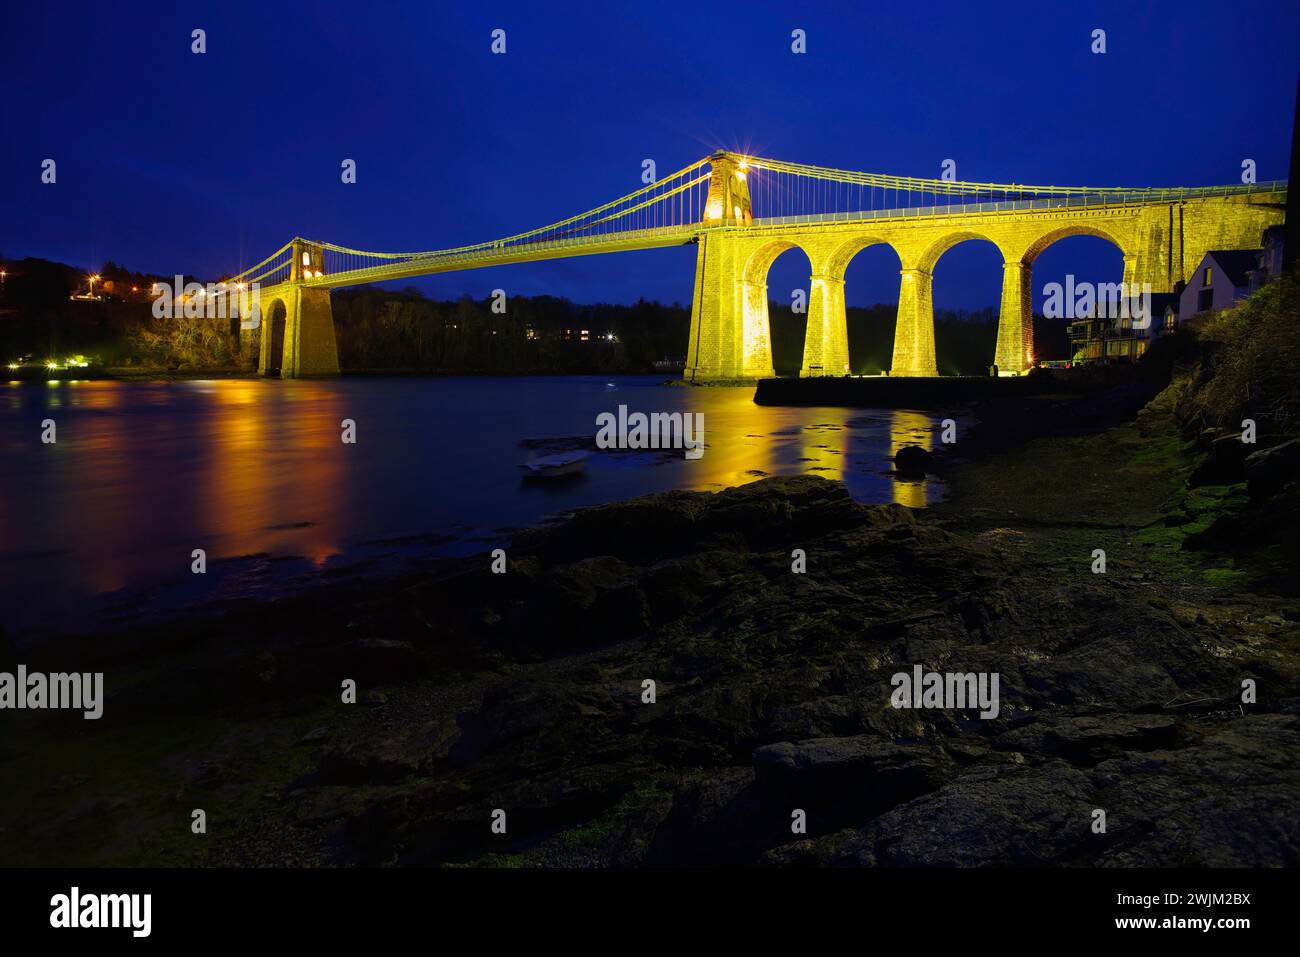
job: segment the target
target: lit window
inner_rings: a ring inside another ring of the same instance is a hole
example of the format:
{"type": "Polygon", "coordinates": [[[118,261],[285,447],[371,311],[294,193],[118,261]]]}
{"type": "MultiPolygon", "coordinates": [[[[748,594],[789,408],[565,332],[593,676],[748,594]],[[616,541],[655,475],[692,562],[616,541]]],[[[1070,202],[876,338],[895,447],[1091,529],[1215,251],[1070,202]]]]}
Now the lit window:
{"type": "Polygon", "coordinates": [[[1204,270],[1203,285],[1208,287],[1212,285],[1212,268],[1207,266],[1204,270]]]}

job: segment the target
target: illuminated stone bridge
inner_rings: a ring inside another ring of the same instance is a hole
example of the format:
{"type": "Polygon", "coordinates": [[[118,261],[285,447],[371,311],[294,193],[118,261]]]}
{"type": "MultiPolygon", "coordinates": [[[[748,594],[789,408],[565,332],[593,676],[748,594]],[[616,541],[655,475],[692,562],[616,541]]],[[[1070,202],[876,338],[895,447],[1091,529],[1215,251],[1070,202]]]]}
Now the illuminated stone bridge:
{"type": "Polygon", "coordinates": [[[1071,235],[1094,235],[1112,242],[1124,254],[1124,284],[1149,284],[1151,292],[1172,292],[1209,250],[1257,248],[1266,228],[1284,221],[1286,182],[1190,188],[1094,188],[975,183],[851,172],[718,152],[644,188],[565,220],[498,240],[449,249],[402,253],[369,252],[298,238],[226,283],[260,286],[261,336],[259,371],[288,378],[339,373],[329,295],[337,287],[513,263],[687,244],[698,246],[685,379],[696,382],[773,376],[766,277],[774,260],[788,248],[802,248],[812,266],[801,374],[845,375],[850,369],[843,279],[854,255],[875,244],[888,244],[898,255],[901,271],[891,375],[937,376],[931,294],[934,268],[946,251],[967,239],[988,240],[1003,256],[1001,303],[994,363],[1004,375],[1024,372],[1032,365],[1032,267],[1038,256],[1055,241],[1071,235]]]}

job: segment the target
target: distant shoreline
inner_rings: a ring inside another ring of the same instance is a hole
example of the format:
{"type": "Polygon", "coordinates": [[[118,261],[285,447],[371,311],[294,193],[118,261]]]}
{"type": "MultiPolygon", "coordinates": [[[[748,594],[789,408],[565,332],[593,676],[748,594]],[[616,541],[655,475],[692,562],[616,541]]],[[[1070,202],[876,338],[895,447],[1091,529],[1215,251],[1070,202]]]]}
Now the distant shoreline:
{"type": "MultiPolygon", "coordinates": [[[[163,368],[111,367],[91,370],[55,370],[47,373],[36,370],[24,370],[10,373],[9,381],[39,383],[51,381],[147,381],[162,380],[175,381],[217,379],[276,379],[276,376],[264,376],[255,371],[225,368],[175,370],[163,368]]],[[[664,380],[667,385],[682,381],[661,371],[643,372],[556,372],[543,370],[519,372],[475,371],[433,371],[410,369],[344,369],[337,378],[524,378],[633,377],[664,380]]]]}

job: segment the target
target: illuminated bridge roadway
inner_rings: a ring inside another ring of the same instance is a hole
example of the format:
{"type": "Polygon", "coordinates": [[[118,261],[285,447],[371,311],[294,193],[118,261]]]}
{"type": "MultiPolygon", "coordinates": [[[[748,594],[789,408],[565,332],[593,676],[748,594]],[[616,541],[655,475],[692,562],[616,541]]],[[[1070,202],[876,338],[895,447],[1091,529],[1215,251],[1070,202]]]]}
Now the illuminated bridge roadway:
{"type": "Polygon", "coordinates": [[[1124,283],[1149,283],[1153,292],[1172,292],[1209,250],[1258,248],[1264,229],[1284,221],[1286,182],[1187,188],[1056,187],[920,179],[830,169],[720,151],[644,188],[562,221],[501,239],[453,248],[400,253],[366,251],[297,238],[226,283],[259,284],[262,322],[259,371],[288,378],[337,374],[339,368],[330,304],[331,288],[490,266],[688,244],[698,247],[685,377],[689,382],[773,376],[767,290],[768,269],[781,252],[799,246],[812,264],[801,374],[843,374],[849,370],[844,278],[852,257],[869,245],[888,244],[900,259],[900,288],[891,375],[937,376],[931,291],[933,271],[943,253],[971,238],[991,241],[1003,255],[1003,277],[995,363],[1004,374],[1021,373],[1031,366],[1031,280],[1034,261],[1049,245],[1066,236],[1085,234],[1105,238],[1124,254],[1124,283]]]}

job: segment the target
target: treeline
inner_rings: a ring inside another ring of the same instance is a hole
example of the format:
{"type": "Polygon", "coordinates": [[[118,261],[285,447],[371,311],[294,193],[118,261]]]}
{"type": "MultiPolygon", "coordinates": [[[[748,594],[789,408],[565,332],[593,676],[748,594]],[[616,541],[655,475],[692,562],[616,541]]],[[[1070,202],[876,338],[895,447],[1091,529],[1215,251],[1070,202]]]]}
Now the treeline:
{"type": "MultiPolygon", "coordinates": [[[[353,369],[407,368],[422,371],[513,373],[637,373],[654,371],[654,362],[666,358],[683,359],[687,349],[691,314],[686,307],[642,301],[630,306],[606,304],[580,305],[553,297],[516,297],[506,301],[504,312],[493,312],[493,300],[431,301],[413,289],[397,294],[374,289],[337,292],[332,304],[342,366],[353,369]]],[[[998,311],[989,308],[973,312],[939,310],[935,318],[937,359],[942,375],[985,375],[993,361],[997,334],[998,311]]],[[[896,310],[893,303],[847,309],[851,369],[858,374],[874,374],[891,366],[896,310]]],[[[807,315],[793,313],[789,306],[770,306],[774,366],[779,375],[796,374],[801,366],[807,315]]],[[[1035,357],[1066,358],[1069,351],[1065,323],[1035,318],[1035,357]]]]}
{"type": "Polygon", "coordinates": [[[332,302],[341,366],[351,369],[409,369],[423,372],[516,374],[521,373],[652,373],[656,361],[684,356],[690,321],[690,311],[679,304],[667,305],[642,300],[632,305],[605,304],[583,305],[548,296],[442,302],[426,298],[416,290],[396,292],[370,288],[337,291],[332,302]]]}
{"type": "MultiPolygon", "coordinates": [[[[688,348],[690,308],[653,302],[583,305],[551,296],[436,301],[411,288],[401,291],[362,287],[335,291],[332,306],[341,367],[351,370],[381,370],[449,374],[632,374],[662,371],[655,363],[684,359],[688,348]]],[[[171,369],[250,369],[256,366],[260,331],[242,333],[226,320],[153,318],[146,290],[154,278],[106,262],[99,275],[124,293],[136,285],[142,294],[99,301],[69,301],[69,294],[85,287],[85,271],[42,260],[28,259],[7,264],[7,280],[0,294],[0,358],[10,361],[25,354],[50,359],[76,353],[96,356],[103,365],[171,369]]],[[[937,360],[943,374],[984,375],[993,361],[998,316],[992,308],[973,312],[938,311],[935,316],[937,360]]],[[[894,304],[847,309],[851,368],[855,373],[874,374],[891,365],[896,308],[894,304]]],[[[770,307],[774,364],[778,374],[795,374],[801,365],[806,315],[793,313],[788,306],[770,307]]],[[[1064,358],[1069,354],[1064,322],[1035,321],[1035,355],[1040,358],[1064,358]]]]}
{"type": "Polygon", "coordinates": [[[0,358],[7,362],[29,355],[38,360],[59,359],[78,353],[96,357],[102,365],[134,365],[170,368],[226,368],[239,363],[240,343],[230,335],[228,323],[203,320],[152,320],[150,288],[155,280],[173,281],[173,277],[157,277],[127,270],[110,261],[100,268],[94,290],[99,300],[71,300],[70,295],[89,292],[87,271],[61,263],[30,258],[0,262],[6,274],[0,293],[0,358]]]}
{"type": "MultiPolygon", "coordinates": [[[[991,307],[975,311],[935,310],[936,359],[941,375],[986,375],[993,361],[996,350],[998,311],[991,307]]],[[[869,307],[848,307],[846,311],[851,369],[856,374],[877,374],[891,366],[897,309],[896,304],[877,304],[869,307]]],[[[794,314],[788,306],[770,305],[770,311],[775,372],[779,375],[796,375],[801,365],[807,315],[794,314]]],[[[1067,323],[1034,316],[1034,356],[1040,359],[1065,359],[1069,354],[1067,323]]]]}

